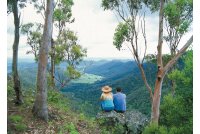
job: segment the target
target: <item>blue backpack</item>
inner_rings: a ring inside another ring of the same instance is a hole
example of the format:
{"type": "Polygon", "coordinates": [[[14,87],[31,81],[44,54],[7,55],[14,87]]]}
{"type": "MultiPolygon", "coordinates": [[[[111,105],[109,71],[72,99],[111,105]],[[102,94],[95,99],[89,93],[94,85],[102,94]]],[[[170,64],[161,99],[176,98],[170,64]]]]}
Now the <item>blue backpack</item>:
{"type": "Polygon", "coordinates": [[[105,99],[107,100],[103,100],[101,103],[102,109],[106,111],[110,111],[114,110],[114,104],[112,99],[105,99]]]}

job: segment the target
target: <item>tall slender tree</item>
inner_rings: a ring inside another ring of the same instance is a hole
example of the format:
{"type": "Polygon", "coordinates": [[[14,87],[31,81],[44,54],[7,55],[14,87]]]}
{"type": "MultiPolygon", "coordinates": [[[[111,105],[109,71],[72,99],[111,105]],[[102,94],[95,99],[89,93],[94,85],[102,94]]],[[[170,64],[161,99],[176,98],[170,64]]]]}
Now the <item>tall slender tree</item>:
{"type": "Polygon", "coordinates": [[[17,62],[18,64],[18,52],[19,40],[20,36],[19,32],[20,18],[19,14],[18,13],[18,0],[14,0],[13,3],[13,13],[14,17],[15,31],[15,37],[13,47],[13,55],[12,70],[14,82],[14,88],[16,95],[16,104],[20,104],[23,103],[22,94],[20,80],[18,73],[17,62]]]}
{"type": "Polygon", "coordinates": [[[52,30],[53,26],[52,22],[53,16],[54,0],[47,0],[45,16],[45,22],[43,31],[43,35],[42,42],[39,52],[38,66],[37,81],[37,92],[36,97],[32,111],[34,115],[46,121],[48,121],[48,115],[47,96],[47,70],[48,54],[49,48],[51,44],[52,30]]]}
{"type": "Polygon", "coordinates": [[[26,0],[25,1],[17,0],[7,0],[7,12],[8,14],[12,12],[13,13],[14,21],[15,30],[14,31],[14,37],[13,50],[12,73],[14,84],[14,88],[16,95],[16,99],[15,103],[19,105],[23,103],[23,99],[22,94],[20,80],[18,73],[18,66],[17,68],[18,62],[18,49],[20,36],[19,32],[20,26],[20,15],[18,7],[23,8],[25,7],[26,0]]]}

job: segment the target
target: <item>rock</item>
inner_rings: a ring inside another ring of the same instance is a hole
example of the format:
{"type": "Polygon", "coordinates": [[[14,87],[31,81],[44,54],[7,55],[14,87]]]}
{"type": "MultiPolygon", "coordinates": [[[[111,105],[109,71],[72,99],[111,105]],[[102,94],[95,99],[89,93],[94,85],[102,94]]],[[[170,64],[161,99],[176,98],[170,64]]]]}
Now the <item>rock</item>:
{"type": "Polygon", "coordinates": [[[149,122],[147,117],[141,113],[135,110],[131,111],[128,111],[124,113],[118,113],[114,111],[108,112],[101,112],[97,114],[96,118],[102,126],[106,126],[108,130],[113,130],[113,128],[116,128],[116,132],[117,130],[119,134],[141,134],[143,129],[148,123],[149,122]]]}
{"type": "Polygon", "coordinates": [[[126,125],[130,134],[141,134],[144,127],[147,125],[149,121],[147,117],[143,114],[135,110],[136,111],[129,111],[125,113],[126,121],[126,125]]]}

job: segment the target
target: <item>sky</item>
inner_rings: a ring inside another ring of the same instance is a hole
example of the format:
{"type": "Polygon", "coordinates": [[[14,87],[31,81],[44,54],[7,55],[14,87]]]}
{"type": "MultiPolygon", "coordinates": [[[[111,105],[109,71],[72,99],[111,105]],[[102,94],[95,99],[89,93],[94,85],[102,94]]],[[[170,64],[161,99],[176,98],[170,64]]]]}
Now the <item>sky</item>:
{"type": "MultiPolygon", "coordinates": [[[[134,58],[125,44],[121,51],[118,51],[113,44],[113,38],[115,30],[119,22],[119,18],[117,18],[115,14],[111,11],[104,11],[101,5],[101,0],[74,0],[74,5],[72,8],[72,12],[74,19],[75,17],[75,22],[71,24],[67,24],[69,28],[77,33],[79,39],[78,41],[80,45],[87,49],[87,57],[90,58],[129,58],[127,59],[134,58]]],[[[155,54],[157,49],[156,49],[158,37],[158,14],[151,14],[147,11],[148,15],[146,17],[146,33],[148,45],[147,53],[151,53],[155,54]]],[[[33,6],[29,5],[21,11],[22,20],[22,24],[30,22],[39,22],[43,23],[43,19],[41,15],[35,13],[33,6]]],[[[7,18],[7,45],[8,43],[7,50],[7,58],[12,58],[12,47],[14,39],[14,31],[13,16],[11,13],[7,18]]],[[[19,51],[19,58],[33,58],[33,55],[29,54],[28,56],[25,52],[31,49],[26,43],[26,37],[23,35],[20,36],[19,51]]],[[[188,33],[182,41],[180,46],[188,40],[191,33],[188,33]]],[[[163,53],[168,53],[169,51],[168,47],[164,42],[163,49],[163,53]]],[[[139,40],[139,44],[143,44],[142,40],[139,40]]],[[[140,48],[141,52],[143,49],[143,45],[140,48]]]]}

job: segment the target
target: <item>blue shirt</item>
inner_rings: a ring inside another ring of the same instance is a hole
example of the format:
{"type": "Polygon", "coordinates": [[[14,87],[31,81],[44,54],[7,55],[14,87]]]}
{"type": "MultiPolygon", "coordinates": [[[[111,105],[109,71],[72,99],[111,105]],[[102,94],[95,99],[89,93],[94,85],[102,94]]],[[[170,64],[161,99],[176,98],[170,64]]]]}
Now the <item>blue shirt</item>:
{"type": "Polygon", "coordinates": [[[106,99],[108,100],[104,100],[101,102],[102,110],[109,111],[114,110],[114,106],[113,101],[112,99],[106,99]]]}
{"type": "Polygon", "coordinates": [[[113,95],[114,109],[117,111],[126,111],[126,95],[120,92],[117,93],[113,95]]]}

